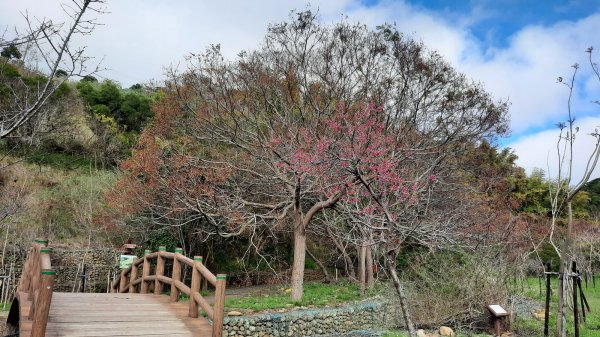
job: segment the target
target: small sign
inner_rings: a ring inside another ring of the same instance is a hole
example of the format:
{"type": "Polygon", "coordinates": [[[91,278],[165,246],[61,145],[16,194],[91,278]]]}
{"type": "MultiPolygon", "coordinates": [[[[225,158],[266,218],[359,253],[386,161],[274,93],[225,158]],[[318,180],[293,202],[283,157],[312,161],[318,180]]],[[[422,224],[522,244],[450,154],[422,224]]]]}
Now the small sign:
{"type": "Polygon", "coordinates": [[[130,268],[134,260],[137,259],[137,256],[133,255],[120,255],[119,264],[120,269],[126,269],[130,268]]]}
{"type": "Polygon", "coordinates": [[[508,312],[503,308],[500,305],[494,304],[487,306],[488,310],[496,317],[508,316],[508,312]]]}

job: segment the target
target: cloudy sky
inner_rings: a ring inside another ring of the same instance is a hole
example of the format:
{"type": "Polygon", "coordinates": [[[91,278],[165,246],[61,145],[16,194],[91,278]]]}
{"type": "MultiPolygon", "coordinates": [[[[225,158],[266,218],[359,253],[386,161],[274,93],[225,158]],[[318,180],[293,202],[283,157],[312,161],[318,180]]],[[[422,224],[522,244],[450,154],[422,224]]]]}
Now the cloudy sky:
{"type": "MultiPolygon", "coordinates": [[[[513,148],[519,157],[518,163],[529,171],[534,167],[555,171],[558,130],[554,124],[566,120],[568,89],[557,82],[557,77],[571,78],[573,63],[580,63],[574,94],[572,109],[580,129],[576,142],[575,176],[580,176],[595,141],[589,134],[600,125],[600,106],[590,101],[600,100],[600,81],[592,72],[585,50],[592,45],[598,48],[595,59],[600,61],[600,0],[465,0],[461,1],[427,0],[311,0],[310,7],[319,10],[321,21],[332,24],[344,15],[373,27],[384,22],[395,22],[401,30],[441,53],[454,66],[474,79],[482,82],[495,97],[511,101],[511,136],[500,141],[500,145],[513,148]]],[[[182,62],[184,56],[191,52],[203,51],[209,44],[219,43],[225,55],[234,58],[240,51],[256,47],[264,36],[268,24],[286,20],[291,9],[305,9],[308,2],[299,0],[177,0],[107,0],[107,13],[98,18],[105,25],[96,29],[93,35],[85,40],[89,54],[103,60],[103,66],[110,69],[101,73],[102,77],[117,80],[125,87],[153,79],[161,80],[164,67],[182,62]]],[[[23,27],[24,21],[20,13],[28,10],[30,15],[61,20],[60,0],[0,0],[0,28],[23,27]]],[[[600,177],[600,168],[593,174],[600,177]]]]}

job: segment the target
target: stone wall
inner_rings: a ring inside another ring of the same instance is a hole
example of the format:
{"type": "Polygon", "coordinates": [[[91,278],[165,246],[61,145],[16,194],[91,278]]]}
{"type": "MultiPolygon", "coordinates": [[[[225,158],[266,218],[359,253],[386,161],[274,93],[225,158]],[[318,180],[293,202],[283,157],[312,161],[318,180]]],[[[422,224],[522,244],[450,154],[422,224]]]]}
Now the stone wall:
{"type": "MultiPolygon", "coordinates": [[[[57,272],[56,276],[54,290],[64,292],[82,292],[82,276],[84,273],[83,267],[85,266],[86,281],[86,287],[85,292],[105,292],[107,287],[108,276],[113,277],[117,267],[118,254],[112,249],[85,249],[62,246],[54,247],[51,256],[52,267],[57,272]]],[[[12,273],[13,281],[16,285],[21,275],[22,269],[29,248],[14,247],[6,257],[5,262],[7,273],[9,265],[13,266],[12,273]]]]}
{"type": "Polygon", "coordinates": [[[355,331],[370,331],[399,326],[401,317],[398,313],[397,307],[383,300],[360,302],[336,308],[327,308],[316,310],[299,310],[282,313],[269,313],[254,315],[234,317],[224,317],[224,337],[277,337],[335,335],[349,333],[355,331]]]}
{"type": "Polygon", "coordinates": [[[53,290],[71,292],[74,288],[76,292],[82,291],[82,276],[84,272],[83,268],[85,267],[86,283],[86,287],[85,292],[106,292],[109,275],[112,279],[117,268],[118,255],[114,250],[110,249],[90,249],[92,250],[55,247],[51,256],[52,265],[56,272],[55,286],[53,290]]]}

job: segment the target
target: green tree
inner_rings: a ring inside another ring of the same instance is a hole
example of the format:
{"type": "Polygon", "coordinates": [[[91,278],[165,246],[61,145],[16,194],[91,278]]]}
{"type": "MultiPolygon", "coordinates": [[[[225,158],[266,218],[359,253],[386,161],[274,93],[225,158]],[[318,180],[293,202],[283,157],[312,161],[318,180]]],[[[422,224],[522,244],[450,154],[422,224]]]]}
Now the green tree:
{"type": "Polygon", "coordinates": [[[147,96],[136,93],[126,93],[123,97],[119,112],[116,116],[117,120],[128,128],[128,130],[139,132],[143,126],[152,116],[151,105],[151,101],[147,96]]]}
{"type": "Polygon", "coordinates": [[[91,75],[86,75],[80,80],[83,82],[97,83],[98,82],[97,78],[91,75]]]}
{"type": "Polygon", "coordinates": [[[3,48],[1,52],[0,51],[0,56],[4,57],[8,59],[20,59],[22,56],[21,52],[18,49],[15,44],[11,44],[8,46],[3,48]]]}
{"type": "MultiPolygon", "coordinates": [[[[122,101],[121,88],[115,83],[111,81],[107,80],[102,83],[99,89],[97,99],[97,104],[102,104],[106,106],[110,109],[112,116],[117,117],[119,116],[119,111],[121,107],[122,101]]],[[[121,125],[121,119],[120,121],[118,117],[117,120],[121,125]]]]}

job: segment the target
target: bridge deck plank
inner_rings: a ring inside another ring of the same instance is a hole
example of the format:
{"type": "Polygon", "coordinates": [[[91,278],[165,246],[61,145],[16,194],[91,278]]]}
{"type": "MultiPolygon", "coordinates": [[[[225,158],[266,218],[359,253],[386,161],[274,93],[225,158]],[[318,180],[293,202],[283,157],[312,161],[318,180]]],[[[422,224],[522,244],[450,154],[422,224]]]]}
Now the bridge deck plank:
{"type": "MultiPolygon", "coordinates": [[[[138,294],[101,294],[61,293],[53,292],[46,337],[59,337],[146,336],[162,336],[199,337],[211,335],[212,327],[205,318],[187,318],[188,308],[188,303],[170,302],[167,296],[144,295],[138,294]]],[[[20,331],[20,336],[29,336],[31,332],[31,322],[24,313],[28,308],[28,303],[22,303],[20,331]]]]}

